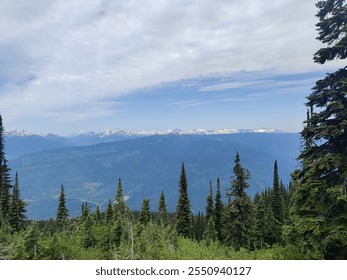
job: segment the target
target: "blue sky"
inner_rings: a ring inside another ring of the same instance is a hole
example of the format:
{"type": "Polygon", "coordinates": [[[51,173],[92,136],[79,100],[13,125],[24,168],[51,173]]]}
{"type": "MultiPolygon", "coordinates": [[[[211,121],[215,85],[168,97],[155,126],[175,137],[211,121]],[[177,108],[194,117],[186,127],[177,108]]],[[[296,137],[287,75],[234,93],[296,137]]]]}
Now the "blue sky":
{"type": "Polygon", "coordinates": [[[84,131],[101,131],[108,128],[144,129],[249,128],[254,129],[263,127],[291,131],[300,131],[305,117],[305,99],[317,79],[341,66],[336,61],[324,66],[313,64],[312,56],[322,45],[316,41],[316,1],[288,0],[269,1],[265,0],[199,0],[145,0],[141,1],[79,0],[46,1],[42,0],[20,1],[2,0],[0,4],[0,112],[4,120],[6,130],[22,129],[35,133],[75,134],[84,131]]]}

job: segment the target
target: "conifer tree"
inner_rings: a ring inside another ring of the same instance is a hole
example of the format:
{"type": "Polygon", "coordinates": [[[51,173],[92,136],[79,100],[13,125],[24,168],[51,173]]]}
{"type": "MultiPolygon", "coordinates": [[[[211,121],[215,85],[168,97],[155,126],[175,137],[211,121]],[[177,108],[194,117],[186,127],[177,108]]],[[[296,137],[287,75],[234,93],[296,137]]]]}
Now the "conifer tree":
{"type": "Polygon", "coordinates": [[[282,228],[283,223],[284,219],[284,203],[282,193],[282,191],[280,187],[280,182],[278,172],[278,168],[277,159],[274,164],[274,170],[273,185],[271,201],[272,210],[275,221],[274,235],[276,238],[276,242],[281,242],[282,228]]]}
{"type": "Polygon", "coordinates": [[[212,183],[210,179],[210,185],[209,194],[206,200],[206,208],[205,206],[206,213],[205,217],[206,219],[207,224],[208,222],[211,218],[214,219],[214,205],[213,196],[212,183]]]}
{"type": "Polygon", "coordinates": [[[241,166],[239,154],[237,152],[235,160],[235,165],[233,170],[234,174],[234,179],[231,183],[230,191],[227,194],[230,199],[225,212],[224,219],[224,239],[226,244],[231,245],[238,251],[241,247],[250,249],[251,243],[251,236],[253,224],[252,222],[253,206],[250,198],[244,190],[250,186],[247,181],[250,177],[249,171],[241,166]],[[234,200],[230,200],[232,196],[234,200]]]}
{"type": "Polygon", "coordinates": [[[255,247],[261,249],[264,247],[267,236],[268,225],[267,222],[267,214],[263,196],[259,196],[259,199],[255,207],[255,226],[254,231],[255,243],[256,243],[255,247]]]}
{"type": "MultiPolygon", "coordinates": [[[[347,258],[347,146],[347,68],[346,66],[316,82],[312,92],[307,98],[307,119],[305,123],[305,127],[301,133],[304,143],[299,159],[302,167],[293,174],[295,188],[292,198],[291,221],[291,238],[305,254],[309,253],[316,258],[347,258]]],[[[321,64],[336,59],[344,60],[347,56],[347,39],[346,0],[327,0],[316,3],[318,10],[317,16],[319,20],[317,24],[318,35],[317,39],[326,45],[314,54],[314,61],[321,64]]]]}
{"type": "Polygon", "coordinates": [[[26,204],[20,197],[19,183],[18,178],[18,173],[16,173],[15,178],[15,183],[13,187],[13,193],[11,199],[10,210],[10,214],[9,221],[11,226],[14,231],[18,231],[23,227],[23,223],[26,217],[24,213],[26,212],[25,206],[26,204]]]}
{"type": "Polygon", "coordinates": [[[221,242],[223,238],[222,231],[222,218],[224,206],[223,205],[222,198],[220,188],[220,181],[218,177],[217,179],[217,187],[215,201],[215,210],[214,214],[215,226],[218,242],[219,240],[221,242]]]}
{"type": "Polygon", "coordinates": [[[165,198],[164,192],[162,190],[161,195],[159,200],[158,211],[158,221],[159,223],[162,227],[168,225],[169,220],[167,208],[165,198]]]}
{"type": "Polygon", "coordinates": [[[151,214],[150,210],[149,199],[147,198],[143,200],[142,208],[138,219],[139,223],[144,226],[147,226],[151,220],[151,214]]]}
{"type": "Polygon", "coordinates": [[[88,216],[89,217],[90,216],[90,212],[91,212],[89,205],[87,201],[86,201],[82,203],[81,212],[82,212],[81,219],[82,222],[86,220],[88,216]]]}
{"type": "Polygon", "coordinates": [[[97,224],[100,223],[101,219],[100,204],[97,204],[97,206],[94,213],[94,219],[97,224]]]}
{"type": "Polygon", "coordinates": [[[124,198],[123,191],[122,182],[120,178],[119,177],[116,193],[114,205],[114,216],[116,220],[124,215],[126,211],[126,206],[124,198]]]}
{"type": "Polygon", "coordinates": [[[105,213],[105,217],[106,223],[110,224],[112,222],[113,218],[113,210],[111,200],[109,200],[105,213]]]}
{"type": "MultiPolygon", "coordinates": [[[[84,248],[89,248],[93,246],[95,242],[95,238],[93,232],[92,224],[93,224],[92,220],[89,214],[88,214],[83,222],[82,231],[82,243],[84,248]]],[[[84,211],[87,212],[87,210],[84,211]]],[[[85,208],[87,208],[86,206],[85,208]]]]}
{"type": "Polygon", "coordinates": [[[0,117],[0,224],[1,226],[1,221],[8,222],[9,217],[10,203],[10,198],[11,200],[10,193],[11,184],[10,181],[10,176],[9,174],[10,170],[7,165],[7,161],[5,155],[5,148],[4,129],[1,114],[0,117]]]}
{"type": "Polygon", "coordinates": [[[180,193],[177,206],[175,215],[176,229],[179,235],[183,236],[184,237],[190,237],[191,235],[192,220],[191,219],[191,212],[190,203],[188,195],[188,187],[185,169],[184,167],[184,163],[182,163],[182,167],[181,172],[179,184],[179,193],[180,193]]]}
{"type": "Polygon", "coordinates": [[[57,219],[56,217],[58,227],[64,229],[64,226],[68,217],[68,210],[66,206],[66,202],[63,185],[62,184],[60,192],[59,201],[57,212],[57,219]]]}

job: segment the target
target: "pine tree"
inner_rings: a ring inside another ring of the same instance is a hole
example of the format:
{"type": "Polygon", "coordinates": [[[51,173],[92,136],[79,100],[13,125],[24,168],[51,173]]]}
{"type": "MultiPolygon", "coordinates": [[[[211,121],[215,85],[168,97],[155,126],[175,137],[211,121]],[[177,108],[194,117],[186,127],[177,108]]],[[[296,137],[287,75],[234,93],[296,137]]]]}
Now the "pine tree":
{"type": "Polygon", "coordinates": [[[10,181],[10,176],[9,174],[10,170],[7,165],[7,161],[5,155],[5,148],[4,129],[1,114],[0,117],[0,226],[2,222],[8,222],[9,217],[10,203],[11,196],[10,195],[10,190],[11,186],[10,181]]]}
{"type": "Polygon", "coordinates": [[[222,241],[223,237],[222,232],[222,220],[223,212],[224,208],[221,196],[220,185],[220,181],[218,177],[217,180],[217,188],[215,200],[215,212],[214,210],[215,227],[218,241],[222,241]]]}
{"type": "Polygon", "coordinates": [[[192,222],[191,217],[191,212],[190,203],[188,195],[188,188],[186,175],[184,165],[182,162],[182,166],[179,184],[179,193],[180,193],[175,215],[176,227],[178,234],[184,237],[190,237],[191,235],[192,222]]]}
{"type": "Polygon", "coordinates": [[[227,206],[224,216],[224,240],[226,244],[231,245],[238,251],[241,247],[250,249],[251,244],[252,222],[253,206],[250,198],[244,190],[250,186],[247,181],[250,177],[249,171],[241,166],[239,154],[237,152],[235,160],[235,165],[233,170],[234,174],[234,179],[231,183],[230,192],[227,193],[230,199],[227,206]],[[232,196],[234,200],[230,200],[232,196]]]}
{"type": "Polygon", "coordinates": [[[210,179],[210,183],[209,194],[206,200],[206,208],[205,206],[206,213],[205,217],[206,219],[207,224],[209,220],[214,218],[214,205],[213,196],[212,183],[210,179]]]}
{"type": "Polygon", "coordinates": [[[256,243],[255,247],[261,249],[264,247],[266,238],[267,236],[267,231],[268,227],[267,220],[266,206],[265,205],[263,196],[259,196],[259,199],[255,207],[255,226],[254,231],[255,243],[256,243]]]}
{"type": "Polygon", "coordinates": [[[119,177],[116,193],[114,205],[114,216],[115,220],[122,217],[125,214],[126,210],[126,206],[124,197],[123,193],[123,189],[121,180],[119,177]]]}
{"type": "Polygon", "coordinates": [[[109,200],[106,210],[105,215],[105,219],[107,224],[110,224],[112,222],[113,218],[113,210],[111,200],[109,200]]]}
{"type": "MultiPolygon", "coordinates": [[[[301,163],[301,169],[293,173],[295,189],[292,198],[291,221],[291,238],[304,253],[308,253],[317,258],[347,258],[347,113],[347,67],[344,67],[316,82],[311,94],[307,97],[308,101],[306,105],[308,109],[305,127],[301,133],[304,143],[299,159],[301,163]]],[[[319,21],[317,25],[319,34],[317,39],[327,45],[314,53],[314,61],[321,64],[334,59],[347,59],[347,39],[346,0],[326,0],[317,3],[319,21]]]]}
{"type": "Polygon", "coordinates": [[[168,225],[169,220],[167,208],[165,198],[164,192],[162,190],[161,195],[159,200],[158,211],[158,220],[159,224],[163,227],[167,225],[168,225]]]}
{"type": "Polygon", "coordinates": [[[274,235],[276,238],[276,242],[281,242],[282,238],[281,239],[282,231],[282,227],[284,219],[284,203],[280,186],[279,176],[278,174],[278,170],[277,159],[274,164],[274,172],[273,185],[271,201],[272,210],[275,221],[274,235]]]}
{"type": "Polygon", "coordinates": [[[94,213],[94,220],[98,225],[101,221],[101,215],[100,208],[100,204],[97,204],[97,206],[94,213]]]}
{"type": "Polygon", "coordinates": [[[81,217],[81,221],[84,222],[90,215],[91,210],[90,209],[89,205],[87,201],[86,201],[82,203],[81,211],[82,213],[81,217]]]}
{"type": "MultiPolygon", "coordinates": [[[[95,242],[95,238],[93,232],[93,226],[92,228],[93,223],[91,218],[89,214],[88,214],[83,222],[82,231],[82,244],[84,248],[89,248],[93,246],[95,242]]],[[[87,211],[86,209],[85,211],[87,211]]]]}
{"type": "Polygon", "coordinates": [[[13,187],[13,193],[11,199],[10,210],[10,214],[9,221],[11,226],[14,231],[18,231],[23,227],[23,223],[26,217],[24,213],[27,212],[25,208],[26,204],[20,197],[19,184],[18,177],[18,173],[16,173],[15,178],[15,183],[13,187]]]}
{"type": "Polygon", "coordinates": [[[64,229],[65,224],[68,217],[68,210],[66,206],[66,202],[63,185],[62,184],[59,198],[59,202],[57,212],[57,217],[56,219],[58,227],[59,227],[62,229],[64,229]]]}
{"type": "Polygon", "coordinates": [[[146,226],[150,223],[151,219],[151,214],[150,210],[149,199],[147,198],[148,199],[144,199],[143,202],[142,207],[138,220],[141,225],[146,226]]]}

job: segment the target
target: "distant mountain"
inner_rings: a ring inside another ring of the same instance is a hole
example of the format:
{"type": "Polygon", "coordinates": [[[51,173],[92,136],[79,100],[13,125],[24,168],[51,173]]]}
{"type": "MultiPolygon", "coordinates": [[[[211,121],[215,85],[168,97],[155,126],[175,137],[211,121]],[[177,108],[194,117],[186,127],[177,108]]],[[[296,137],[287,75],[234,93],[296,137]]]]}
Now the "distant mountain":
{"type": "Polygon", "coordinates": [[[273,129],[262,128],[257,130],[245,129],[230,129],[208,130],[203,129],[189,130],[185,130],[175,129],[163,131],[155,130],[142,130],[134,131],[123,129],[106,130],[100,133],[92,132],[83,133],[78,135],[64,137],[52,134],[38,135],[22,130],[16,130],[5,133],[6,143],[6,153],[8,159],[13,159],[20,156],[38,151],[70,146],[83,146],[132,139],[148,136],[161,135],[215,135],[241,133],[280,133],[281,131],[273,129]]]}
{"type": "Polygon", "coordinates": [[[17,131],[12,131],[5,134],[5,147],[6,155],[7,159],[13,159],[20,156],[38,151],[52,149],[62,147],[66,147],[68,144],[64,138],[57,136],[50,135],[44,136],[35,135],[22,130],[15,130],[17,131]]]}
{"type": "Polygon", "coordinates": [[[184,135],[176,134],[157,135],[80,147],[63,147],[56,149],[40,151],[9,161],[9,165],[13,173],[18,170],[22,197],[28,201],[28,216],[32,218],[42,218],[55,217],[58,201],[60,185],[64,184],[70,215],[80,215],[81,203],[87,200],[92,206],[99,203],[104,210],[109,199],[113,200],[118,178],[122,178],[124,190],[128,205],[133,209],[140,209],[143,198],[150,198],[151,209],[156,211],[161,190],[165,192],[169,210],[174,211],[178,196],[178,182],[180,173],[181,163],[185,162],[191,203],[193,212],[204,211],[210,178],[215,186],[216,177],[220,177],[223,194],[230,184],[236,151],[239,151],[242,165],[251,171],[249,194],[253,194],[272,184],[273,168],[274,161],[278,160],[280,176],[285,184],[289,182],[289,175],[294,169],[296,165],[295,159],[299,153],[300,141],[299,134],[281,133],[245,133],[198,135],[184,135]]]}

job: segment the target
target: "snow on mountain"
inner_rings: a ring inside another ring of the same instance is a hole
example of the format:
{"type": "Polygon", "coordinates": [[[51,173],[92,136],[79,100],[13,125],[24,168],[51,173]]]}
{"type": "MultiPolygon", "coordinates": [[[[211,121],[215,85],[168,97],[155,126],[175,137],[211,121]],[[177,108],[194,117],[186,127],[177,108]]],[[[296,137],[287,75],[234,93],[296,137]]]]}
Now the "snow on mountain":
{"type": "MultiPolygon", "coordinates": [[[[214,130],[198,129],[187,130],[175,129],[170,129],[162,131],[160,130],[137,130],[135,131],[118,128],[116,129],[107,129],[100,133],[94,132],[87,132],[80,134],[76,136],[69,136],[66,138],[77,137],[87,137],[106,138],[114,136],[120,136],[139,137],[143,136],[164,135],[174,134],[179,135],[212,135],[223,134],[246,133],[279,133],[283,131],[270,128],[250,129],[218,129],[214,130]]],[[[36,136],[40,136],[44,138],[56,138],[61,136],[52,134],[48,134],[36,135],[28,132],[24,130],[13,130],[4,134],[8,137],[21,137],[36,136]]]]}
{"type": "Polygon", "coordinates": [[[26,137],[35,135],[33,134],[32,134],[24,130],[12,130],[14,131],[6,132],[5,131],[5,136],[10,137],[26,137]]]}

